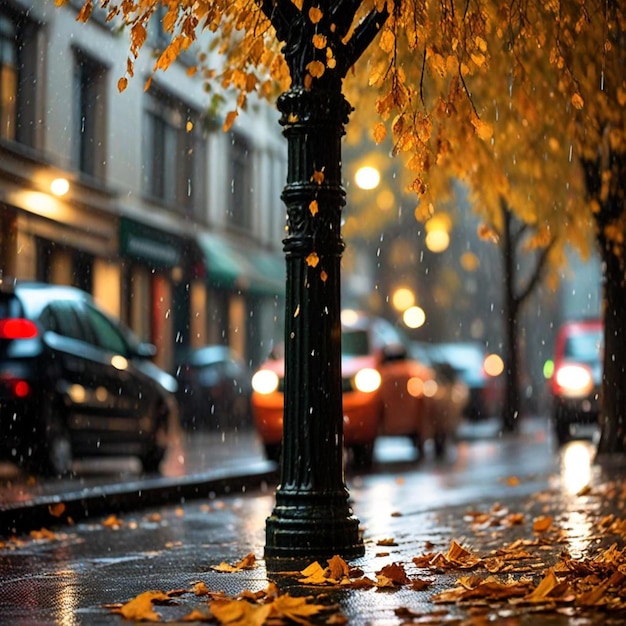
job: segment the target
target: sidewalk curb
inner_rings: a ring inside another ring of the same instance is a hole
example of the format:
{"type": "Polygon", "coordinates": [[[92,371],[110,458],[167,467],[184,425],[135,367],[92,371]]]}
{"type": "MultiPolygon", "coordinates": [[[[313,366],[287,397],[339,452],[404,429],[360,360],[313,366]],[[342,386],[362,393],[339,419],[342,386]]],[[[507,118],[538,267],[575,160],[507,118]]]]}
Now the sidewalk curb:
{"type": "Polygon", "coordinates": [[[27,533],[32,530],[72,523],[86,518],[126,512],[131,510],[185,502],[189,500],[246,491],[261,488],[266,484],[275,482],[278,476],[276,463],[267,461],[251,463],[241,470],[214,470],[189,476],[139,479],[128,483],[89,488],[64,494],[40,496],[30,501],[0,506],[0,536],[7,536],[27,533]]]}

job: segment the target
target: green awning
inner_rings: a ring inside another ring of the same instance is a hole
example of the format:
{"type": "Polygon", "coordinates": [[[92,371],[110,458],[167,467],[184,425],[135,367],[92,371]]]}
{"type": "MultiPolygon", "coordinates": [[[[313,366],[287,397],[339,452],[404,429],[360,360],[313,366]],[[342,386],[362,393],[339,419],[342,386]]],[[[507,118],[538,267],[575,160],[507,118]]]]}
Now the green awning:
{"type": "Polygon", "coordinates": [[[244,291],[257,295],[267,296],[284,295],[286,270],[284,257],[251,245],[235,241],[225,236],[212,233],[199,233],[196,240],[204,258],[209,284],[215,288],[244,291]]]}

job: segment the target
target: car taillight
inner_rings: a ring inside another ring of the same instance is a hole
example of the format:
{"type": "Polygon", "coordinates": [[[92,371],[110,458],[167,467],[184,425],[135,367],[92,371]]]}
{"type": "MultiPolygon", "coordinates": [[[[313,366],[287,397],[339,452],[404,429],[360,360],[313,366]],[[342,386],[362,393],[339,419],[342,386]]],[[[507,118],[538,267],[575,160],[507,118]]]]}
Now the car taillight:
{"type": "Polygon", "coordinates": [[[21,318],[13,318],[0,320],[0,339],[8,340],[25,339],[30,339],[37,336],[38,332],[36,324],[29,320],[21,318]]]}
{"type": "Polygon", "coordinates": [[[32,390],[29,382],[20,378],[15,378],[12,376],[0,376],[0,387],[3,388],[3,394],[6,395],[7,391],[10,396],[20,398],[24,398],[30,395],[32,390]]]}

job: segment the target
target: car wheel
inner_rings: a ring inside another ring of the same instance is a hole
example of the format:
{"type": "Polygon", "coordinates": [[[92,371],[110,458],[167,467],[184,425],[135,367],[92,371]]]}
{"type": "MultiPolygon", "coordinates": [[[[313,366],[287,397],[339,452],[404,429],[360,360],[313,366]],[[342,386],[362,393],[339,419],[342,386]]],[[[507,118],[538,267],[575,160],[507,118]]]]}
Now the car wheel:
{"type": "Polygon", "coordinates": [[[41,443],[34,448],[30,458],[25,459],[25,464],[28,470],[46,477],[51,477],[68,474],[71,470],[73,459],[72,447],[69,432],[62,419],[52,405],[49,405],[44,421],[45,432],[41,438],[41,443]]]}
{"type": "Polygon", "coordinates": [[[158,425],[154,432],[150,445],[141,456],[140,460],[144,473],[159,473],[161,463],[165,455],[167,448],[162,442],[167,441],[167,437],[169,420],[169,415],[166,407],[162,406],[159,412],[159,416],[158,425]]]}
{"type": "Polygon", "coordinates": [[[352,457],[352,463],[355,468],[368,470],[373,466],[373,462],[374,442],[354,445],[351,447],[352,457]]]}
{"type": "Polygon", "coordinates": [[[571,436],[570,431],[570,425],[562,408],[558,404],[555,408],[553,415],[553,423],[555,436],[559,446],[563,445],[569,441],[571,436]]]}
{"type": "Polygon", "coordinates": [[[267,459],[271,461],[280,462],[281,450],[281,444],[264,444],[265,455],[267,459]]]}
{"type": "Polygon", "coordinates": [[[447,437],[445,433],[436,433],[434,437],[434,451],[436,459],[440,459],[444,457],[446,450],[447,437]]]}
{"type": "Polygon", "coordinates": [[[568,442],[571,436],[569,423],[559,420],[555,418],[555,422],[554,427],[555,434],[558,445],[561,446],[568,442]]]}

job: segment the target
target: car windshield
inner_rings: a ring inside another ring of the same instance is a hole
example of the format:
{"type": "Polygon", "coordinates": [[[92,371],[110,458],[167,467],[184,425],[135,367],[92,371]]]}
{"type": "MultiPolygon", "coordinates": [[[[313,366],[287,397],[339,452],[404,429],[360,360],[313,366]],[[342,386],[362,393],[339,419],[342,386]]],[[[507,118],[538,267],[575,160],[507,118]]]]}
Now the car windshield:
{"type": "Polygon", "coordinates": [[[585,362],[596,362],[600,359],[602,344],[602,334],[601,330],[597,330],[573,335],[567,338],[564,349],[564,356],[569,359],[579,360],[585,362]]]}
{"type": "Polygon", "coordinates": [[[366,330],[344,330],[342,334],[342,356],[364,356],[370,353],[368,334],[366,330]]]}

